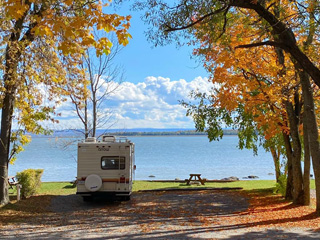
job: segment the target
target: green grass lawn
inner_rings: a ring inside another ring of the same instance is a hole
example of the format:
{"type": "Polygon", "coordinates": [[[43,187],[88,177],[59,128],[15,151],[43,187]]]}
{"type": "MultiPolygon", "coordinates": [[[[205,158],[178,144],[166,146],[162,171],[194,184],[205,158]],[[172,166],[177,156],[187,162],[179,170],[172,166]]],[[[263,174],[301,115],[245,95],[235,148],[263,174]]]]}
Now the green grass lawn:
{"type": "MultiPolygon", "coordinates": [[[[240,180],[242,181],[230,182],[226,183],[208,182],[203,185],[191,185],[189,186],[184,183],[164,182],[139,181],[134,181],[133,187],[133,191],[146,190],[160,189],[169,188],[193,188],[197,187],[197,188],[201,187],[206,188],[206,187],[215,188],[227,188],[240,187],[246,190],[262,190],[271,189],[275,187],[275,180],[240,180]]],[[[72,186],[72,184],[68,182],[43,182],[39,194],[42,195],[61,195],[76,194],[76,188],[72,186]]],[[[315,189],[315,184],[314,180],[311,180],[311,189],[315,189]]],[[[15,189],[9,191],[12,195],[16,195],[15,189]]]]}
{"type": "Polygon", "coordinates": [[[246,190],[261,189],[273,188],[275,185],[275,181],[271,180],[253,180],[249,181],[240,181],[223,183],[213,182],[208,182],[204,184],[206,185],[186,185],[185,183],[163,182],[138,181],[135,181],[133,185],[133,191],[146,190],[158,189],[167,188],[205,188],[207,187],[212,188],[226,188],[241,187],[246,190]]]}
{"type": "Polygon", "coordinates": [[[44,182],[41,184],[41,188],[39,194],[44,195],[64,195],[75,194],[76,192],[76,187],[72,186],[74,185],[68,182],[44,182]]]}
{"type": "MultiPolygon", "coordinates": [[[[275,187],[275,181],[271,180],[253,180],[249,181],[240,181],[225,183],[217,183],[209,182],[204,185],[186,185],[185,183],[163,182],[139,181],[134,181],[133,186],[133,191],[146,190],[160,189],[171,188],[203,188],[210,187],[210,188],[241,187],[245,190],[262,189],[269,189],[275,187]]],[[[73,194],[76,192],[76,188],[73,188],[71,183],[66,182],[43,182],[41,187],[40,194],[51,195],[56,195],[73,194]]]]}

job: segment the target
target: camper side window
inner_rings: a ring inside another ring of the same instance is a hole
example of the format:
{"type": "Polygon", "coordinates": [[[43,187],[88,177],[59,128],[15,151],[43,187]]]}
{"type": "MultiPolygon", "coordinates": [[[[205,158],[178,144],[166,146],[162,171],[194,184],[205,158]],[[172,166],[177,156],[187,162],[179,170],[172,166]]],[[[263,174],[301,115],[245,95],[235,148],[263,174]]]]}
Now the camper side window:
{"type": "Polygon", "coordinates": [[[117,156],[113,157],[107,156],[105,156],[101,158],[101,168],[107,170],[125,169],[125,157],[121,157],[117,156]]]}

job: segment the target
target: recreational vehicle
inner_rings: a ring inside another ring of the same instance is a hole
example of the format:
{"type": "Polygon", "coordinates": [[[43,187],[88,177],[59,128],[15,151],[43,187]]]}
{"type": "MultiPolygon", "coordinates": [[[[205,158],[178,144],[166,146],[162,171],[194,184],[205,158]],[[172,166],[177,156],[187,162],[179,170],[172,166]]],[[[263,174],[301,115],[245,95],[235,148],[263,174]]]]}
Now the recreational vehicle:
{"type": "Polygon", "coordinates": [[[130,200],[132,189],[132,182],[135,169],[134,160],[134,144],[126,138],[117,138],[113,136],[103,136],[101,141],[97,141],[96,138],[87,138],[84,142],[78,143],[77,178],[77,194],[81,195],[84,201],[90,200],[94,197],[111,197],[112,199],[125,200],[130,200]]]}

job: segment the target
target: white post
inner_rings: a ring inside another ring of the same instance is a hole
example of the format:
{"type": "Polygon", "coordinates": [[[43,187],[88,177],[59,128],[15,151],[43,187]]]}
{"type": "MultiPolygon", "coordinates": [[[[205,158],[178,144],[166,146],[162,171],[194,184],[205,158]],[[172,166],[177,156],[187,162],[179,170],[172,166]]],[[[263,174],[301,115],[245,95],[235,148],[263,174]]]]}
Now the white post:
{"type": "Polygon", "coordinates": [[[17,201],[20,201],[20,190],[22,186],[23,185],[17,184],[16,183],[17,197],[17,201]]]}

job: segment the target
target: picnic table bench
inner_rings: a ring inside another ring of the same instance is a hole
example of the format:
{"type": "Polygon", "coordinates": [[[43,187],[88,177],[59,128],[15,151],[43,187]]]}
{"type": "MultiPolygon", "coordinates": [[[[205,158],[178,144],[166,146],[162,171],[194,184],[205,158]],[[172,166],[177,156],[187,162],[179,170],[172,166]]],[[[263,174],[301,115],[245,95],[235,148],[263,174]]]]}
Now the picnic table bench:
{"type": "Polygon", "coordinates": [[[203,179],[201,178],[201,174],[190,174],[190,175],[189,179],[185,179],[185,180],[187,184],[187,185],[191,185],[189,184],[193,181],[202,183],[201,184],[201,185],[205,185],[205,179],[203,179]]]}
{"type": "Polygon", "coordinates": [[[15,186],[19,183],[18,182],[14,176],[9,176],[8,179],[9,188],[12,189],[13,189],[13,186],[15,186]]]}
{"type": "Polygon", "coordinates": [[[16,187],[17,195],[17,201],[20,201],[20,193],[22,185],[20,184],[19,183],[15,177],[14,176],[10,176],[9,175],[8,180],[9,189],[13,189],[14,185],[16,187]]]}

